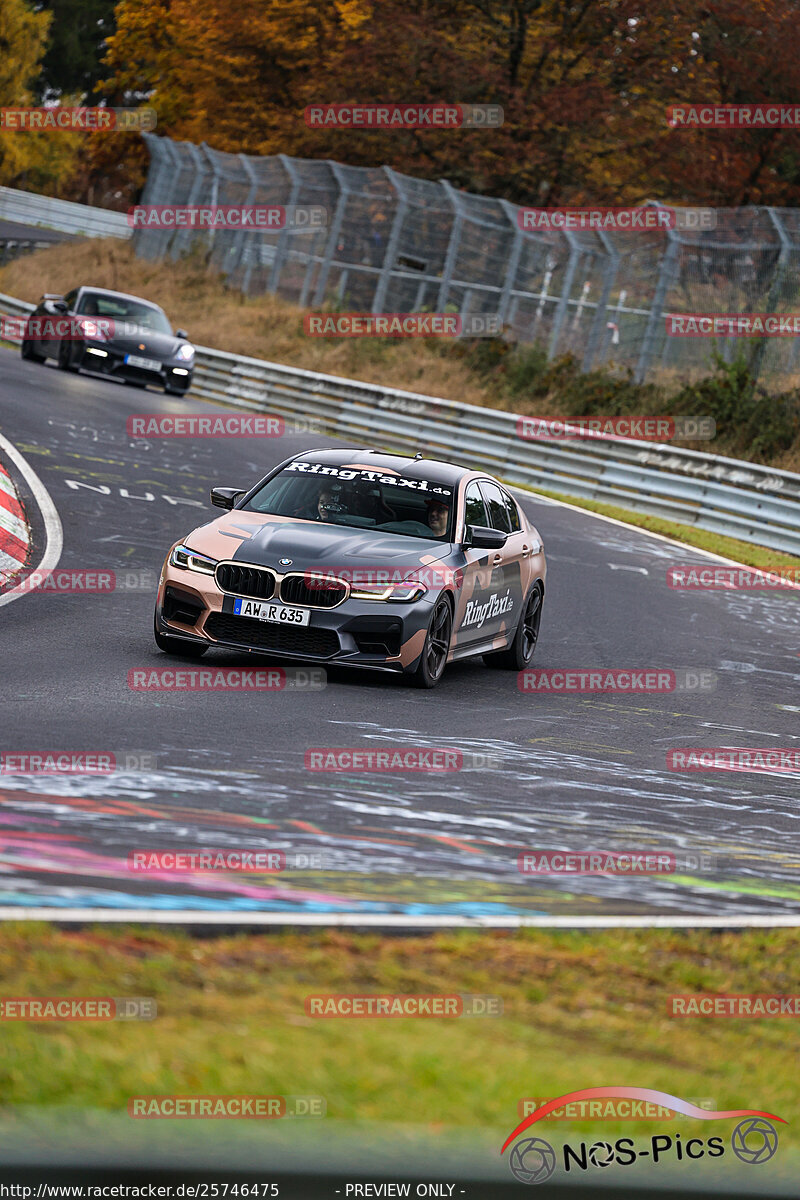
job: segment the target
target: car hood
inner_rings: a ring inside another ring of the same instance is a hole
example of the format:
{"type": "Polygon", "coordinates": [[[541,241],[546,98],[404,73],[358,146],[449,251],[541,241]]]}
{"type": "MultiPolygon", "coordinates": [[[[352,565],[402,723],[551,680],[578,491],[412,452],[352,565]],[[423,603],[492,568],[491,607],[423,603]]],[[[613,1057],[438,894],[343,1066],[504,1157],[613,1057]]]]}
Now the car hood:
{"type": "Polygon", "coordinates": [[[451,552],[451,545],[438,541],[336,526],[292,518],[265,516],[244,510],[235,510],[196,530],[185,540],[192,549],[218,559],[226,559],[269,567],[278,572],[316,570],[331,572],[355,568],[382,567],[411,572],[420,566],[441,560],[451,552]],[[281,563],[280,558],[291,558],[291,564],[281,563]]]}
{"type": "Polygon", "coordinates": [[[185,341],[174,336],[156,332],[139,330],[130,332],[122,330],[116,330],[113,336],[107,339],[107,343],[121,352],[164,360],[172,357],[176,354],[178,349],[185,341]]]}

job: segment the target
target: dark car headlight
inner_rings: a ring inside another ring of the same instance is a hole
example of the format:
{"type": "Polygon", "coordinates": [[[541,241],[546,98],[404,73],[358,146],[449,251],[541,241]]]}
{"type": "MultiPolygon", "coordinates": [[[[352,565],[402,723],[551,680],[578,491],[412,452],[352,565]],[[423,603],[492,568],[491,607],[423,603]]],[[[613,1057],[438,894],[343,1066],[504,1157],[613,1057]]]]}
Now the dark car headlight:
{"type": "Polygon", "coordinates": [[[171,565],[183,569],[190,570],[206,574],[213,575],[218,561],[193,551],[185,545],[179,545],[172,550],[169,561],[171,565]]]}

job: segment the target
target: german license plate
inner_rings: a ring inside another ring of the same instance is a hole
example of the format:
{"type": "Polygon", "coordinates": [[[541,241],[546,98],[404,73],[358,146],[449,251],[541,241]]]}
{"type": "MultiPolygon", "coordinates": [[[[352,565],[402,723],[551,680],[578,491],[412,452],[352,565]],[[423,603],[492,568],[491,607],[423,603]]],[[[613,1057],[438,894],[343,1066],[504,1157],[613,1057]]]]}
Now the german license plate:
{"type": "Polygon", "coordinates": [[[304,625],[310,624],[310,611],[298,608],[294,608],[279,604],[244,598],[234,598],[234,615],[253,618],[268,622],[281,624],[304,625]]]}
{"type": "Polygon", "coordinates": [[[160,372],[162,364],[156,360],[133,355],[126,355],[125,360],[126,364],[132,367],[149,371],[160,372]]]}

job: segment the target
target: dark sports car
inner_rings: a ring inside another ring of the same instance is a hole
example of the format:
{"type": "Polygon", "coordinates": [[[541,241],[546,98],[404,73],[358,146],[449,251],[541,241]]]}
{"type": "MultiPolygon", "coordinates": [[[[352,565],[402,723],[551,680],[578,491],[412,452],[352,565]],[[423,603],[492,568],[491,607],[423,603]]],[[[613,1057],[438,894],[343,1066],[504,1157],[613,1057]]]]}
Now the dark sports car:
{"type": "Polygon", "coordinates": [[[64,296],[46,294],[28,319],[21,349],[23,359],[44,362],[48,357],[57,359],[59,367],[66,371],[91,370],[142,388],[152,384],[171,394],[184,395],[192,383],[195,353],[184,330],[174,332],[163,310],[155,304],[141,298],[96,287],[79,287],[64,296]]]}
{"type": "Polygon", "coordinates": [[[340,664],[405,673],[417,686],[434,687],[448,662],[481,654],[488,665],[520,670],[528,664],[536,646],[544,596],[546,568],[541,538],[507,490],[487,475],[417,455],[412,458],[361,448],[311,450],[283,462],[251,489],[216,487],[211,491],[212,504],[230,511],[195,530],[171,548],[161,573],[155,612],[155,639],[162,651],[197,658],[211,646],[240,649],[287,659],[340,664]]]}

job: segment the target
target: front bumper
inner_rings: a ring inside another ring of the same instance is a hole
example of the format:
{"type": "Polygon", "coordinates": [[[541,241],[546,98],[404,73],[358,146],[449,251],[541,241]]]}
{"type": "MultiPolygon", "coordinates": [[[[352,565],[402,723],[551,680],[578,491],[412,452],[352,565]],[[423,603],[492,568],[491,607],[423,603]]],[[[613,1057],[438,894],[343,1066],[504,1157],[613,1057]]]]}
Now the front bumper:
{"type": "Polygon", "coordinates": [[[137,367],[131,366],[125,362],[126,352],[114,348],[112,343],[86,341],[76,353],[75,363],[84,369],[119,380],[165,388],[169,387],[175,390],[187,391],[191,385],[195,365],[184,361],[168,360],[160,364],[159,371],[143,370],[137,367]]]}
{"type": "Polygon", "coordinates": [[[340,664],[397,672],[413,669],[421,654],[436,595],[430,591],[415,601],[405,603],[347,599],[333,609],[290,604],[311,614],[308,626],[279,625],[233,614],[235,596],[220,590],[213,577],[174,567],[167,561],[162,572],[156,608],[156,623],[161,633],[236,650],[298,661],[340,664]]]}

